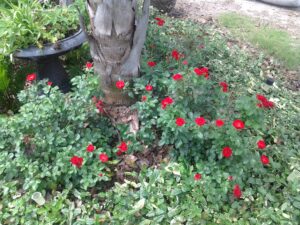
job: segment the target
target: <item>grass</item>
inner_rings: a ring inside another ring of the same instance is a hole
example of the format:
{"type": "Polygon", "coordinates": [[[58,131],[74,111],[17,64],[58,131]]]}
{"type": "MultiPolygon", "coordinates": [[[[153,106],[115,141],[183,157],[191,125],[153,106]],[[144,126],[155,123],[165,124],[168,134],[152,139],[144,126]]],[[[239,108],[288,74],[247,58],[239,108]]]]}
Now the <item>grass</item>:
{"type": "Polygon", "coordinates": [[[221,25],[227,28],[236,36],[255,45],[264,50],[268,54],[272,55],[283,63],[287,68],[292,69],[296,69],[300,67],[300,41],[293,38],[286,32],[269,26],[259,24],[258,21],[246,16],[233,13],[226,13],[219,16],[218,20],[221,25]]]}

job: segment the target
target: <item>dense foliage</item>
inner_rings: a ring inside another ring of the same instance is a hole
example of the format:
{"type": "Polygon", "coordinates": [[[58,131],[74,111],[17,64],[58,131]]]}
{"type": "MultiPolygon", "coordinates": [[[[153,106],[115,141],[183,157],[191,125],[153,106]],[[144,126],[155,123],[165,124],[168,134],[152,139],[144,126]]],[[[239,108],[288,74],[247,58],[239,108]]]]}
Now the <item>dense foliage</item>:
{"type": "Polygon", "coordinates": [[[297,224],[300,219],[299,124],[298,94],[284,88],[279,78],[275,85],[269,86],[263,83],[262,57],[253,59],[236,47],[228,48],[225,38],[207,28],[200,29],[191,22],[153,18],[149,30],[146,46],[141,64],[142,77],[126,84],[120,80],[116,85],[138,99],[133,108],[138,110],[141,128],[136,135],[128,132],[127,126],[112,124],[103,110],[97,79],[92,73],[92,64],[88,64],[84,75],[73,78],[74,92],[64,95],[45,81],[37,83],[33,80],[30,86],[18,95],[23,105],[16,116],[0,119],[0,206],[2,210],[0,221],[4,224],[282,224],[297,224]],[[110,188],[121,163],[126,163],[126,157],[146,150],[169,149],[170,157],[158,162],[152,167],[142,166],[140,173],[125,170],[126,178],[122,184],[116,182],[114,186],[110,188]],[[47,201],[39,206],[32,198],[33,192],[40,192],[47,201]]]}
{"type": "Polygon", "coordinates": [[[62,39],[78,30],[79,28],[78,14],[74,6],[66,7],[55,6],[50,8],[36,0],[21,0],[16,3],[7,1],[7,5],[3,6],[0,5],[0,36],[1,40],[0,47],[0,55],[7,55],[11,54],[15,51],[33,45],[35,45],[41,48],[45,43],[54,43],[61,39],[62,39]]]}

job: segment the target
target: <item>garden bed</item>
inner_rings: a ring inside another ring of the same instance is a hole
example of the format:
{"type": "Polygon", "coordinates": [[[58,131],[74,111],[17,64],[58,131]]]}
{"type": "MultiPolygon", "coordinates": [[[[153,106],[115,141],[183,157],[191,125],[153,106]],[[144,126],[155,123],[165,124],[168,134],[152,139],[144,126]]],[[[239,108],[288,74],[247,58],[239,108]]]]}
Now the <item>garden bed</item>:
{"type": "Polygon", "coordinates": [[[83,74],[72,79],[74,91],[65,95],[46,81],[31,81],[29,87],[18,95],[22,106],[18,114],[1,119],[0,128],[0,207],[2,211],[0,222],[4,224],[183,224],[296,224],[300,218],[299,179],[298,169],[300,165],[299,156],[299,94],[282,86],[283,80],[275,67],[274,72],[277,78],[273,86],[266,85],[262,70],[263,58],[254,58],[236,45],[228,46],[228,40],[215,30],[189,21],[155,17],[160,15],[152,16],[145,48],[141,62],[141,77],[120,87],[139,100],[132,106],[139,111],[140,129],[136,135],[129,132],[127,125],[115,125],[105,116],[98,79],[93,72],[92,64],[88,64],[83,74]],[[39,206],[31,197],[34,192],[40,192],[47,202],[39,206]]]}

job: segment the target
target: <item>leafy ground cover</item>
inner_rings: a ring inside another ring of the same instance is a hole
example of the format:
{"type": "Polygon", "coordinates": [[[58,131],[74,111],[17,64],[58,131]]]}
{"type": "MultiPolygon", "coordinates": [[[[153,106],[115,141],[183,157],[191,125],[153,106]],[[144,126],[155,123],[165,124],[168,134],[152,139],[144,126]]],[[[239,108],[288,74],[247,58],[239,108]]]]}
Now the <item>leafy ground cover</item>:
{"type": "Polygon", "coordinates": [[[286,89],[282,84],[284,74],[276,70],[278,78],[273,86],[265,85],[262,73],[262,58],[253,58],[236,46],[229,48],[226,39],[213,30],[188,21],[160,18],[153,16],[149,27],[146,45],[141,63],[142,76],[131,83],[124,83],[120,80],[116,86],[139,100],[133,107],[138,110],[141,128],[136,135],[130,133],[126,125],[115,125],[105,116],[98,79],[93,73],[92,64],[88,64],[82,75],[73,78],[74,89],[72,93],[64,95],[46,81],[38,82],[32,81],[28,88],[22,91],[18,96],[22,105],[17,115],[0,118],[0,188],[0,221],[4,224],[297,224],[300,219],[299,185],[300,181],[299,161],[299,93],[286,89]],[[46,201],[39,206],[32,198],[33,192],[40,192],[46,201]],[[169,153],[160,157],[147,158],[145,153],[156,154],[163,151],[169,153]]]}

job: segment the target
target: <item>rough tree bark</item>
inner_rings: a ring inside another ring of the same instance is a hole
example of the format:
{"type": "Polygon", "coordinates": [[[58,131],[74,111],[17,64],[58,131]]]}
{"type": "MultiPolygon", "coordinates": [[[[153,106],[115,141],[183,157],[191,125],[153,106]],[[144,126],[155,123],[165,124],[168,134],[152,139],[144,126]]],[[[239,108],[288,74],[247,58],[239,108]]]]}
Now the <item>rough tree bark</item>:
{"type": "Polygon", "coordinates": [[[135,101],[124,93],[125,92],[116,88],[115,84],[118,80],[129,81],[133,78],[139,76],[139,62],[141,53],[145,40],[148,21],[150,0],[144,0],[143,5],[143,11],[142,15],[138,20],[136,14],[137,0],[87,0],[87,5],[91,26],[91,32],[88,38],[90,43],[91,53],[94,63],[94,70],[100,77],[102,90],[105,96],[104,101],[107,105],[116,106],[129,106],[135,101]]]}
{"type": "Polygon", "coordinates": [[[104,94],[104,99],[103,99],[105,111],[114,123],[129,123],[131,132],[136,132],[138,129],[138,115],[136,111],[133,111],[128,107],[136,101],[129,97],[124,91],[117,89],[115,85],[118,80],[122,80],[125,82],[129,82],[135,77],[139,76],[140,57],[145,40],[149,17],[149,12],[150,0],[143,0],[142,16],[138,19],[136,14],[137,4],[137,0],[87,0],[87,6],[91,27],[91,31],[88,35],[88,39],[90,44],[91,54],[94,64],[94,70],[100,77],[101,88],[104,94]]]}

